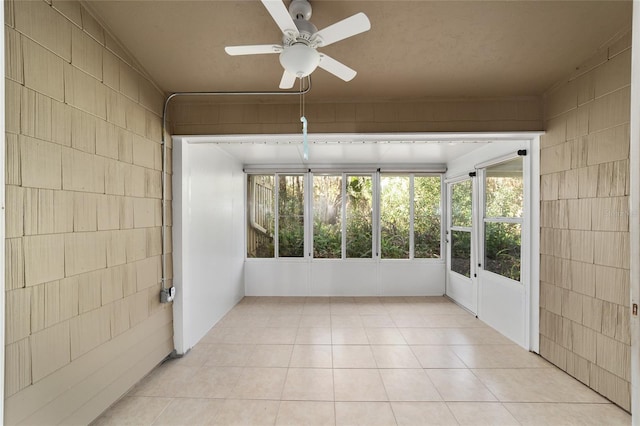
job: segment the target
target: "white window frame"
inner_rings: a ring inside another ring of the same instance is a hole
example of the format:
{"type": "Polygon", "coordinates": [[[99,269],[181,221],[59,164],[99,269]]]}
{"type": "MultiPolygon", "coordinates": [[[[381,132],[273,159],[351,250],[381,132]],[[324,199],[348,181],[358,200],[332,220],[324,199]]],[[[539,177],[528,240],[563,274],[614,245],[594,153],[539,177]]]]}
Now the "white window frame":
{"type": "Polygon", "coordinates": [[[479,217],[483,226],[478,227],[478,259],[482,263],[485,273],[489,273],[509,280],[521,285],[525,285],[527,280],[528,272],[523,270],[527,263],[523,260],[529,258],[528,245],[528,235],[525,228],[528,224],[530,214],[529,199],[530,186],[525,177],[528,176],[529,162],[525,156],[521,156],[517,154],[510,154],[476,166],[479,186],[478,194],[480,198],[479,213],[479,217]],[[522,217],[517,218],[501,217],[486,217],[486,169],[518,158],[522,159],[523,201],[522,217]],[[486,223],[511,223],[520,225],[520,280],[515,280],[492,271],[487,270],[485,262],[486,257],[485,249],[486,227],[486,223]]]}
{"type": "MultiPolygon", "coordinates": [[[[307,231],[308,223],[308,212],[307,210],[309,205],[308,180],[309,180],[308,173],[283,171],[283,172],[274,172],[275,179],[274,184],[274,221],[274,259],[299,260],[304,260],[308,251],[307,231]],[[302,176],[304,188],[303,189],[303,251],[302,256],[288,257],[282,257],[279,253],[279,219],[280,215],[279,210],[279,180],[280,176],[302,176]]],[[[247,251],[245,246],[245,256],[247,251]]]]}
{"type": "MultiPolygon", "coordinates": [[[[446,181],[447,187],[447,207],[450,212],[452,205],[452,194],[453,186],[468,180],[471,185],[471,214],[472,226],[465,226],[453,225],[451,215],[447,219],[447,230],[452,233],[444,235],[451,242],[446,250],[451,250],[453,243],[452,231],[457,231],[468,232],[470,235],[470,248],[471,252],[470,259],[470,277],[467,277],[455,271],[449,266],[449,271],[467,279],[474,280],[477,272],[475,267],[477,254],[478,254],[477,245],[477,236],[474,232],[473,223],[476,217],[476,205],[474,193],[474,190],[476,183],[473,176],[465,175],[452,179],[446,181]]],[[[447,251],[446,256],[450,259],[450,253],[447,251]]]]}
{"type": "MultiPolygon", "coordinates": [[[[310,260],[323,262],[336,261],[391,261],[444,262],[445,253],[444,234],[446,216],[443,208],[445,200],[444,187],[444,173],[424,171],[380,171],[380,169],[365,168],[353,170],[349,169],[340,170],[329,168],[314,171],[310,169],[305,171],[298,169],[289,170],[259,171],[245,172],[247,176],[254,175],[272,175],[274,179],[274,256],[266,258],[253,258],[247,256],[247,238],[244,239],[245,249],[245,261],[276,259],[284,259],[288,261],[310,260]],[[382,257],[381,248],[381,229],[380,180],[382,175],[395,176],[405,176],[410,179],[409,198],[410,254],[408,258],[396,259],[382,257]],[[314,258],[313,253],[314,226],[313,219],[313,187],[315,175],[341,176],[342,181],[341,230],[342,234],[341,243],[341,258],[314,258]],[[347,219],[347,194],[346,190],[347,180],[351,176],[359,176],[372,177],[372,254],[371,258],[351,258],[347,257],[346,223],[347,219]],[[415,177],[436,177],[440,179],[440,252],[438,258],[416,258],[414,229],[415,215],[415,188],[414,181],[415,177]],[[302,257],[280,257],[279,252],[279,176],[295,176],[304,176],[304,252],[302,257]]],[[[248,199],[248,185],[245,185],[245,199],[248,199]]]]}
{"type": "Polygon", "coordinates": [[[442,183],[444,179],[444,175],[440,174],[421,172],[383,172],[377,171],[377,177],[378,201],[374,207],[378,209],[377,222],[377,229],[378,233],[377,244],[377,250],[378,258],[383,261],[420,261],[439,260],[443,259],[443,249],[442,244],[444,237],[442,227],[444,219],[443,208],[444,196],[442,188],[442,183]],[[381,237],[382,221],[381,206],[380,202],[381,186],[380,181],[385,175],[390,176],[409,177],[409,183],[409,257],[400,259],[388,258],[383,258],[381,253],[382,241],[381,237]],[[440,177],[440,204],[439,208],[440,216],[440,256],[437,258],[415,258],[415,237],[414,233],[415,225],[415,176],[420,177],[440,177]]]}

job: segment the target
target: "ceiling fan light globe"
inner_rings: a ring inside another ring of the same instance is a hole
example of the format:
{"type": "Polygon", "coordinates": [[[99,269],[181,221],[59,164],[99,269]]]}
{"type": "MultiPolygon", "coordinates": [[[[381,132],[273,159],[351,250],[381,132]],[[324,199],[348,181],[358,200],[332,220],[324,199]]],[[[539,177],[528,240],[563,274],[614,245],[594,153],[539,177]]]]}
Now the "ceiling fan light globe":
{"type": "Polygon", "coordinates": [[[316,69],[320,62],[320,55],[315,49],[304,44],[295,44],[284,49],[280,54],[280,63],[286,71],[300,78],[308,76],[316,69]]]}

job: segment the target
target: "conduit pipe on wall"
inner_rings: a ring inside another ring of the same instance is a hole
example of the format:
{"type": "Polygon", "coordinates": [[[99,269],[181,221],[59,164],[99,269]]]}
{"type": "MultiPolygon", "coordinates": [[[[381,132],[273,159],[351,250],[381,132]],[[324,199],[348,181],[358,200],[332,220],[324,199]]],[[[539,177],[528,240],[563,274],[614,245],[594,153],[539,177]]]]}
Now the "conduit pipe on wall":
{"type": "Polygon", "coordinates": [[[227,91],[205,92],[177,92],[173,93],[167,97],[164,103],[162,118],[162,133],[161,137],[162,153],[162,177],[161,190],[162,194],[161,205],[162,210],[161,219],[161,237],[162,241],[161,248],[161,302],[170,302],[174,299],[172,294],[169,298],[171,286],[167,287],[166,284],[167,279],[166,274],[167,269],[166,260],[167,249],[166,244],[166,225],[167,219],[166,206],[167,202],[166,195],[166,161],[167,153],[166,132],[167,114],[168,106],[171,100],[177,97],[186,96],[289,96],[300,96],[308,93],[311,89],[311,76],[306,76],[307,83],[306,88],[302,87],[300,91],[245,91],[231,92],[227,91]]]}

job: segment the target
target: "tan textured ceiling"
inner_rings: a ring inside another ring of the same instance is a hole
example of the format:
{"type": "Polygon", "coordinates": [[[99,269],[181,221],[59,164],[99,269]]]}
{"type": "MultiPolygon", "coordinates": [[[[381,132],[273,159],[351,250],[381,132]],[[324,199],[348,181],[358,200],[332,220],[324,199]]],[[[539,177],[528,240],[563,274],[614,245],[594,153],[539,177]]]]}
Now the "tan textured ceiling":
{"type": "MultiPolygon", "coordinates": [[[[631,1],[625,1],[354,1],[312,0],[313,14],[311,21],[320,29],[360,11],[368,14],[372,27],[370,31],[320,50],[358,71],[356,78],[347,84],[319,69],[312,74],[314,87],[309,97],[315,100],[335,100],[440,97],[477,97],[539,95],[560,79],[567,75],[604,44],[631,26],[631,1]]],[[[89,1],[90,7],[166,92],[183,91],[277,90],[282,72],[277,55],[229,57],[223,50],[226,45],[280,43],[281,33],[259,0],[224,1],[89,1]]]]}

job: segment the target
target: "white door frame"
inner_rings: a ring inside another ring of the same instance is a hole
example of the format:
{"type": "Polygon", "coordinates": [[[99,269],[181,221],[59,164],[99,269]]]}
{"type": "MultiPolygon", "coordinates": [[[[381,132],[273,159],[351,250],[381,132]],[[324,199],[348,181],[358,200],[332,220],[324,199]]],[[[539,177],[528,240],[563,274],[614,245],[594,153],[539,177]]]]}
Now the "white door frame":
{"type": "MultiPolygon", "coordinates": [[[[529,182],[525,187],[525,196],[529,215],[528,220],[529,240],[522,243],[527,245],[529,252],[522,260],[529,263],[529,287],[526,296],[525,303],[522,307],[523,312],[528,310],[527,322],[528,326],[521,335],[528,335],[528,342],[524,346],[531,351],[539,353],[539,297],[540,227],[539,215],[540,197],[539,152],[541,132],[509,141],[513,143],[496,143],[476,151],[471,155],[461,156],[449,164],[449,170],[445,179],[445,183],[453,182],[457,179],[465,178],[470,172],[513,156],[517,150],[526,149],[529,162],[528,169],[523,169],[524,179],[529,182]]],[[[482,280],[478,279],[477,286],[478,297],[477,312],[478,317],[482,319],[483,314],[480,297],[484,288],[482,280]]],[[[477,255],[481,254],[478,245],[483,244],[480,239],[476,238],[477,243],[475,247],[477,255]]],[[[481,208],[481,200],[474,200],[475,209],[481,208]]],[[[482,271],[477,270],[479,279],[482,271]]],[[[442,192],[448,196],[448,189],[442,192]]],[[[481,198],[480,190],[477,196],[481,198]]],[[[448,222],[444,222],[448,227],[448,222]]],[[[523,273],[527,273],[523,268],[523,273]]]]}

